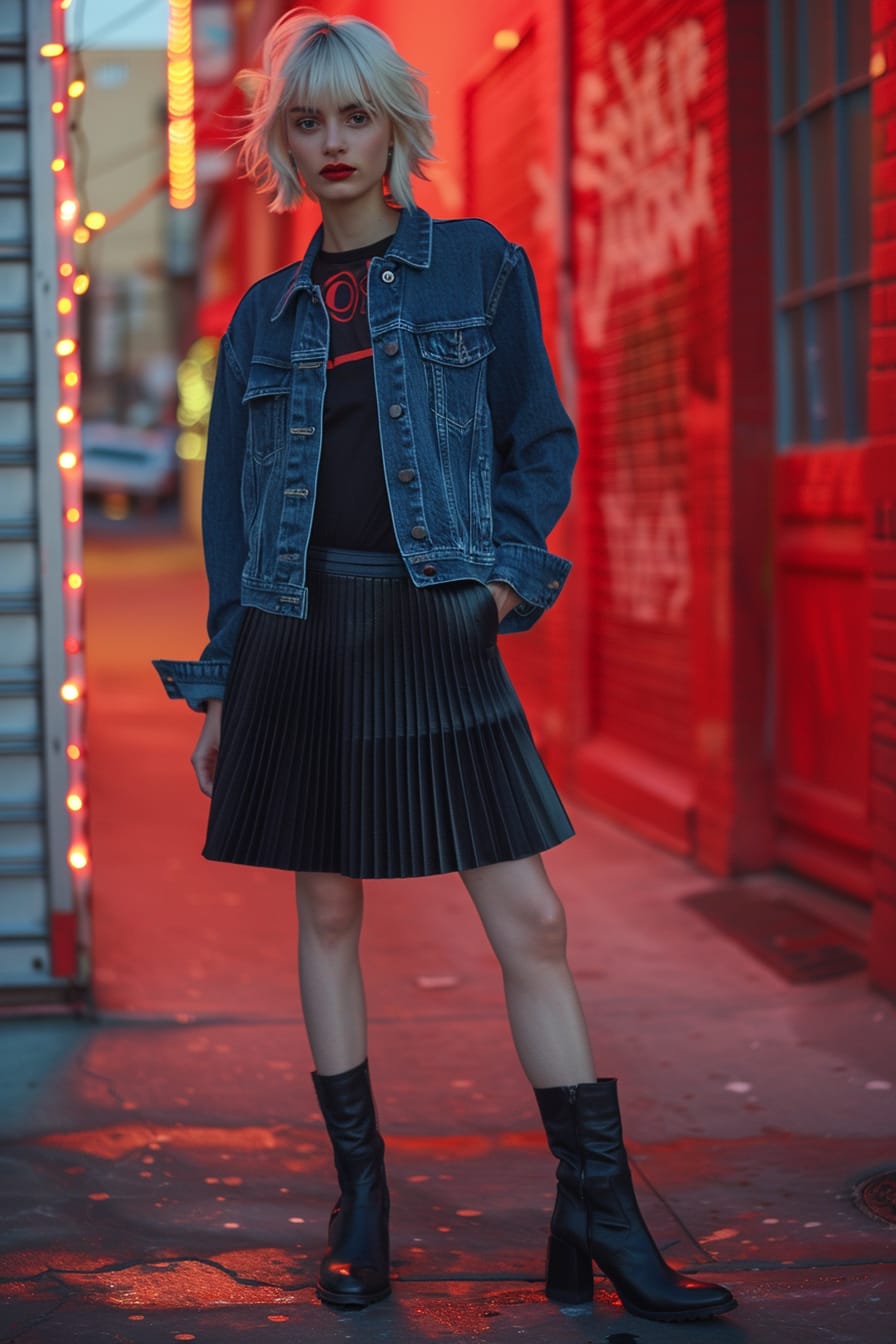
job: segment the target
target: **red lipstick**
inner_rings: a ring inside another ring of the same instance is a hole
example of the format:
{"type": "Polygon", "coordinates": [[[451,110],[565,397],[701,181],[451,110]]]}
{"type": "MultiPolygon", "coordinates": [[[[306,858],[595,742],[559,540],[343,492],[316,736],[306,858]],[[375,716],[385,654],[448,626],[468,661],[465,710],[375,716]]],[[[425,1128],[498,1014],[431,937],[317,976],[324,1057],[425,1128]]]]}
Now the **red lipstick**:
{"type": "Polygon", "coordinates": [[[340,163],[335,164],[330,164],[321,170],[321,175],[333,180],[339,180],[349,177],[355,170],[352,166],[340,163]]]}

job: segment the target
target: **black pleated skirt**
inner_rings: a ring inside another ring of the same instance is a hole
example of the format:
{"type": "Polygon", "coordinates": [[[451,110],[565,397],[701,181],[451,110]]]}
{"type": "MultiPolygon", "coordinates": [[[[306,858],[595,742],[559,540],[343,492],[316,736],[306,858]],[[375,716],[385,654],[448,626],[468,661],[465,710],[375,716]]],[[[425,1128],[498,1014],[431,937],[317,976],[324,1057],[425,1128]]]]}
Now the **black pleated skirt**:
{"type": "Polygon", "coordinates": [[[304,620],[246,609],[223,705],[222,733],[204,855],[208,859],[304,872],[335,872],[358,878],[418,876],[473,868],[540,853],[573,835],[572,826],[534,745],[525,716],[497,648],[497,608],[488,587],[473,580],[416,589],[397,554],[312,549],[308,564],[309,614],[304,620]]]}

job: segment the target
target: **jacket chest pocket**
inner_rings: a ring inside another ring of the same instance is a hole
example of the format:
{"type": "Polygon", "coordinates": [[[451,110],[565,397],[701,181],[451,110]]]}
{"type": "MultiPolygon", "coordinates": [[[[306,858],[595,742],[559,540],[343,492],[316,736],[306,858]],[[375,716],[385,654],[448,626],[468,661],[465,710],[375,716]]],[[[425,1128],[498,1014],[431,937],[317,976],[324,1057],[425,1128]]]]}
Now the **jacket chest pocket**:
{"type": "Polygon", "coordinates": [[[486,360],[495,348],[487,327],[483,325],[450,327],[417,333],[416,337],[431,396],[433,410],[437,418],[460,430],[466,430],[484,406],[486,360]]]}
{"type": "Polygon", "coordinates": [[[288,441],[288,424],[292,371],[289,365],[281,366],[270,363],[252,362],[243,399],[248,412],[248,450],[256,463],[268,462],[282,452],[288,441]]]}

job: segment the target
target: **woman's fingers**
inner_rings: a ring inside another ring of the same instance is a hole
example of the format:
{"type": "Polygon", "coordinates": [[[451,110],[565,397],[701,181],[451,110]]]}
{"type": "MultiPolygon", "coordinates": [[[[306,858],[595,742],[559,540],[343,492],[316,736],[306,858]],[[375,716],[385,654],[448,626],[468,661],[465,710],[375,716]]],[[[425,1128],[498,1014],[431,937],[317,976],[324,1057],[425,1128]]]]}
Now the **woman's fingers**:
{"type": "Polygon", "coordinates": [[[497,606],[499,622],[520,600],[519,596],[510,585],[502,581],[492,581],[488,585],[497,606]]]}
{"type": "Polygon", "coordinates": [[[190,759],[201,790],[205,795],[211,797],[213,791],[214,779],[220,740],[221,700],[211,700],[208,705],[204,723],[198,740],[190,759]]]}

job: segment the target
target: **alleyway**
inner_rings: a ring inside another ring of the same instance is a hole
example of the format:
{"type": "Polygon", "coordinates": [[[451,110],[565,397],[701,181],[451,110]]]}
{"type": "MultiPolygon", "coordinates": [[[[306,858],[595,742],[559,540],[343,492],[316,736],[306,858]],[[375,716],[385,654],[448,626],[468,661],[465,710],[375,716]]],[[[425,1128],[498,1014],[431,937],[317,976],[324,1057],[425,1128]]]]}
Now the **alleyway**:
{"type": "MultiPolygon", "coordinates": [[[[335,1187],[308,1076],[311,1065],[298,1014],[291,883],[282,875],[210,865],[199,857],[205,806],[187,763],[199,722],[183,705],[168,703],[148,661],[153,656],[192,657],[202,645],[203,585],[191,552],[180,542],[160,551],[106,539],[91,544],[89,568],[91,826],[95,868],[94,941],[96,1019],[33,1017],[4,1024],[1,1211],[7,1232],[0,1261],[0,1340],[26,1344],[257,1338],[333,1341],[519,1340],[548,1344],[651,1344],[673,1329],[628,1317],[599,1277],[594,1309],[557,1310],[539,1288],[552,1178],[532,1096],[517,1066],[503,1016],[500,976],[457,879],[370,884],[365,937],[373,1070],[393,1184],[393,1297],[360,1315],[340,1315],[318,1305],[312,1283],[335,1187]]],[[[859,973],[816,983],[788,983],[712,928],[682,898],[719,886],[715,879],[576,808],[577,837],[549,856],[549,868],[569,910],[571,949],[602,1074],[619,1075],[640,1197],[658,1241],[674,1263],[731,1285],[742,1306],[718,1322],[672,1330],[675,1340],[892,1344],[896,1304],[896,1230],[860,1211],[850,1196],[862,1176],[896,1168],[896,1011],[859,973]]],[[[778,890],[859,936],[865,929],[861,910],[799,883],[778,879],[778,890]]]]}

